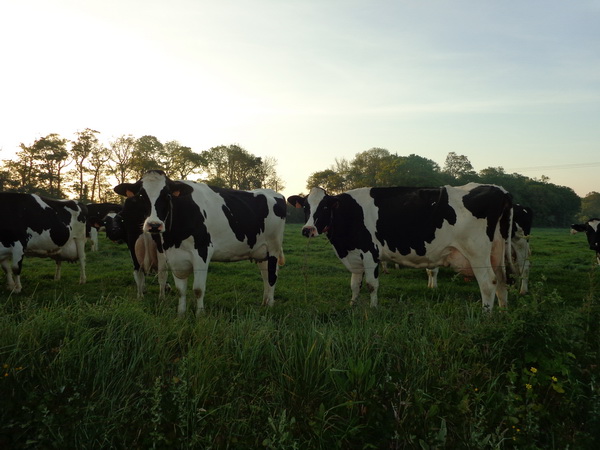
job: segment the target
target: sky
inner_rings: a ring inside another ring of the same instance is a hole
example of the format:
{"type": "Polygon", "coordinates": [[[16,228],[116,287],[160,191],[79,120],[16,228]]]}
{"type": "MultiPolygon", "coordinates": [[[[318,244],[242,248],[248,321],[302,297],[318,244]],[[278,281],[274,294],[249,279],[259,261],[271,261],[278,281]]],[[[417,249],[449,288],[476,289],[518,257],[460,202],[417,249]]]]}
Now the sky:
{"type": "Polygon", "coordinates": [[[330,168],[340,159],[352,160],[356,154],[378,146],[401,156],[415,154],[432,160],[442,167],[449,152],[467,156],[476,171],[495,166],[533,178],[549,177],[551,183],[571,187],[580,197],[600,189],[596,176],[600,160],[600,0],[451,0],[22,0],[0,2],[0,160],[12,159],[21,142],[27,145],[52,132],[73,140],[75,132],[89,128],[100,131],[100,140],[106,144],[119,135],[153,135],[163,142],[175,140],[199,153],[214,146],[237,144],[256,156],[276,158],[276,171],[285,184],[284,195],[306,193],[306,181],[312,173],[330,168]]]}

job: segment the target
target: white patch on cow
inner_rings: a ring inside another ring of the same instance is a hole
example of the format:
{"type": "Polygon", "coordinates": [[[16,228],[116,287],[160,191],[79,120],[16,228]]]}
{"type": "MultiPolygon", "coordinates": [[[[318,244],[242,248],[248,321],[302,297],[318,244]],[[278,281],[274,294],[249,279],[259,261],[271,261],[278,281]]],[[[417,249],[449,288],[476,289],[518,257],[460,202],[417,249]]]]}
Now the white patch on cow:
{"type": "Polygon", "coordinates": [[[591,220],[587,222],[590,227],[596,232],[598,232],[599,226],[600,225],[600,221],[598,220],[591,220]]]}
{"type": "Polygon", "coordinates": [[[150,224],[160,224],[158,229],[164,230],[165,223],[158,217],[156,209],[156,201],[159,197],[162,191],[166,186],[166,180],[165,176],[155,172],[148,172],[141,179],[144,189],[150,201],[150,213],[144,222],[143,231],[146,231],[150,229],[150,224]]]}

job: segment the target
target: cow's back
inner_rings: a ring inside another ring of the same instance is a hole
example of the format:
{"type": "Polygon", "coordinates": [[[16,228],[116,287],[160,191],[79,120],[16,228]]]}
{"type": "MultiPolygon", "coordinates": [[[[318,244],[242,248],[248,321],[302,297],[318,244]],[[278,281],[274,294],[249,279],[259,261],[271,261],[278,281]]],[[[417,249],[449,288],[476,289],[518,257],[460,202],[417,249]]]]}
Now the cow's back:
{"type": "Polygon", "coordinates": [[[276,255],[281,252],[285,223],[286,211],[285,198],[271,189],[259,189],[251,191],[242,191],[212,187],[201,183],[190,183],[194,188],[192,198],[204,217],[206,229],[210,236],[211,244],[214,248],[213,260],[231,261],[241,259],[255,259],[260,260],[266,258],[268,252],[276,255]]]}

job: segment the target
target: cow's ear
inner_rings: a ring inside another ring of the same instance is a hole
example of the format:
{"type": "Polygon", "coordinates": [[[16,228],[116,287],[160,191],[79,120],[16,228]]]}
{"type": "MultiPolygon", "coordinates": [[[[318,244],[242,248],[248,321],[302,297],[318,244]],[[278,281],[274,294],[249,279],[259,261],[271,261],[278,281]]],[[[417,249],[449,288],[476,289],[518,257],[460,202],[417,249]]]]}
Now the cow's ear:
{"type": "Polygon", "coordinates": [[[288,197],[287,202],[288,200],[288,203],[296,208],[303,208],[305,204],[305,198],[301,196],[297,195],[293,195],[293,196],[288,197]]]}
{"type": "Polygon", "coordinates": [[[582,232],[586,231],[586,225],[584,224],[572,224],[571,227],[571,233],[582,232]]]}
{"type": "Polygon", "coordinates": [[[188,195],[192,193],[193,192],[193,188],[187,184],[179,182],[173,182],[170,186],[169,188],[172,196],[177,197],[184,195],[188,195]]]}
{"type": "Polygon", "coordinates": [[[123,183],[114,187],[114,191],[118,194],[125,197],[132,197],[136,195],[139,189],[139,186],[136,182],[135,184],[129,183],[123,183]]]}

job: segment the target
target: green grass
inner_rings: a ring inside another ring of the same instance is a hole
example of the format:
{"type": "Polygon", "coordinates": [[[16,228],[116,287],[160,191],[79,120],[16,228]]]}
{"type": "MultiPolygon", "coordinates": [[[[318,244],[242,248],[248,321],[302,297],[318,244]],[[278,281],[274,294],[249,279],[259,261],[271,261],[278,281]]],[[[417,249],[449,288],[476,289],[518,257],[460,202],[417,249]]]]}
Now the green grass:
{"type": "Polygon", "coordinates": [[[508,310],[482,314],[477,284],[442,269],[437,290],[427,290],[425,271],[403,268],[381,276],[378,310],[371,310],[366,289],[356,307],[350,307],[350,278],[324,236],[310,241],[300,236],[300,225],[287,225],[285,241],[286,265],[281,269],[274,308],[261,307],[262,283],[256,266],[250,262],[210,264],[204,315],[197,320],[190,309],[185,320],[176,320],[177,295],[173,292],[159,302],[157,281],[149,278],[145,298],[137,301],[131,266],[125,247],[101,239],[101,251],[88,254],[88,284],[79,286],[77,265],[64,265],[62,281],[53,282],[54,262],[30,258],[24,262],[23,291],[19,296],[0,291],[0,448],[578,448],[593,448],[600,439],[600,309],[598,299],[598,269],[583,235],[571,236],[566,229],[535,229],[531,242],[533,250],[530,293],[522,297],[511,291],[508,310]]]}

